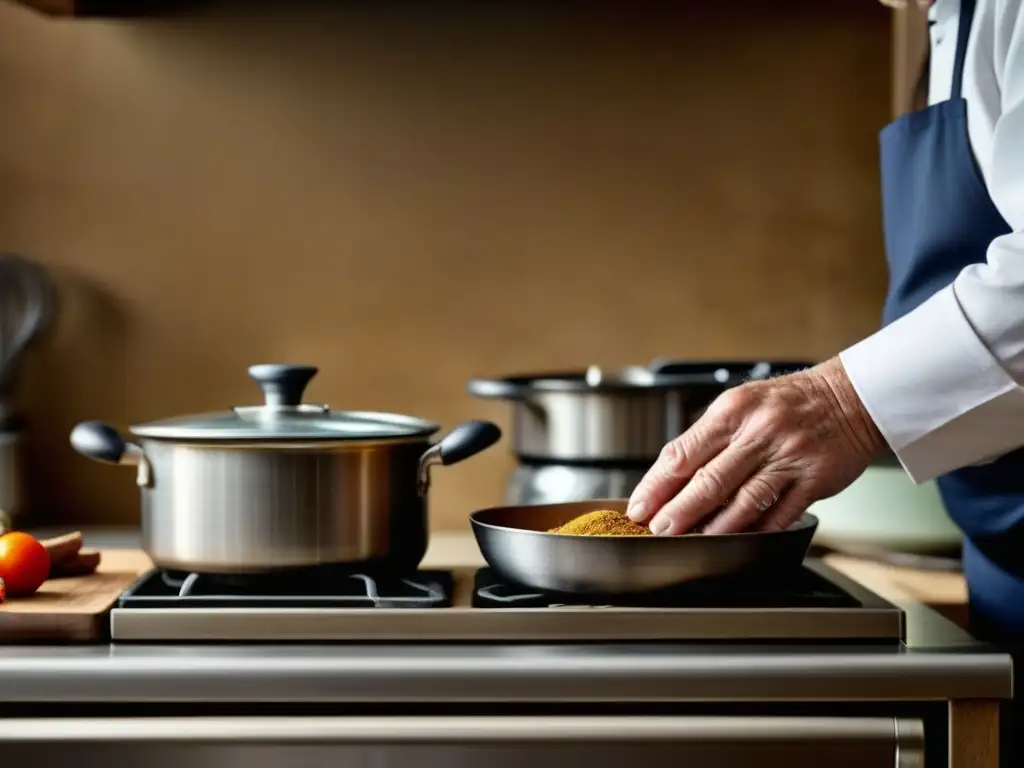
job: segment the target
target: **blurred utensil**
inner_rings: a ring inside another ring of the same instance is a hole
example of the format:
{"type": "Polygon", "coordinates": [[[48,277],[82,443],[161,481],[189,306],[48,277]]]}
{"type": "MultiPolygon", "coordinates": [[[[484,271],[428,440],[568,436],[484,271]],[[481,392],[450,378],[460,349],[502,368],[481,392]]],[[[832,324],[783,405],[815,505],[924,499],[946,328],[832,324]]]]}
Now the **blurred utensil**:
{"type": "Polygon", "coordinates": [[[55,309],[55,289],[49,275],[41,266],[15,254],[0,254],[0,509],[8,526],[20,515],[24,506],[22,474],[22,447],[24,439],[23,429],[12,400],[25,352],[48,325],[55,309]]]}
{"type": "Polygon", "coordinates": [[[754,532],[724,535],[644,536],[572,536],[545,532],[585,513],[605,508],[625,513],[626,500],[593,500],[584,502],[484,509],[470,514],[471,526],[485,561],[504,579],[539,590],[568,594],[598,594],[613,595],[659,591],[700,579],[731,575],[750,570],[752,579],[786,575],[800,566],[807,554],[818,520],[808,513],[788,530],[775,532],[754,532]]]}
{"type": "Polygon", "coordinates": [[[15,527],[15,521],[23,510],[24,497],[23,472],[23,432],[16,426],[5,426],[0,432],[0,534],[15,527]]]}
{"type": "Polygon", "coordinates": [[[50,322],[55,308],[55,289],[47,272],[41,266],[15,254],[0,254],[0,398],[6,399],[16,384],[21,362],[25,352],[50,322]]]}

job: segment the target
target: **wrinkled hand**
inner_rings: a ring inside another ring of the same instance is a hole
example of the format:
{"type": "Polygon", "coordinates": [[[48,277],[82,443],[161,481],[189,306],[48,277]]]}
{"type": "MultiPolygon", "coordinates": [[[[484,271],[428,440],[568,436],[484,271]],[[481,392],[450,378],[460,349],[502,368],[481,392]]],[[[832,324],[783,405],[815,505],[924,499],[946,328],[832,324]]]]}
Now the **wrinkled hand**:
{"type": "Polygon", "coordinates": [[[837,357],[812,369],[773,379],[743,384],[720,395],[692,427],[664,447],[659,458],[632,494],[627,513],[635,522],[648,523],[653,533],[667,535],[686,533],[705,520],[704,533],[731,533],[750,529],[781,530],[793,523],[811,503],[838,493],[857,478],[886,443],[860,401],[837,357]]]}

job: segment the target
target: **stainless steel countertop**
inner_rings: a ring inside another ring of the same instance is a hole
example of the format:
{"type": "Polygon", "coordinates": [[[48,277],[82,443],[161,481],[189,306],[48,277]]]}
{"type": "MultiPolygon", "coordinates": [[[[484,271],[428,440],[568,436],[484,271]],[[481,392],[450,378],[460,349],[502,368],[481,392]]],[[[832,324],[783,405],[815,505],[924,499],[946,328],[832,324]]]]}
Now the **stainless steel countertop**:
{"type": "Polygon", "coordinates": [[[77,647],[0,647],[0,702],[456,702],[675,701],[924,700],[974,698],[1008,698],[1011,694],[1010,659],[1002,654],[965,651],[904,651],[893,649],[707,645],[699,646],[513,646],[395,645],[380,647],[356,646],[111,646],[77,647]]]}
{"type": "MultiPolygon", "coordinates": [[[[576,702],[941,700],[971,698],[1008,698],[1013,694],[1011,657],[977,643],[950,622],[923,606],[906,603],[908,646],[804,646],[703,644],[649,645],[315,645],[204,645],[0,646],[0,703],[11,702],[515,702],[576,702]]],[[[118,542],[101,535],[86,535],[90,546],[130,546],[138,542],[125,533],[118,542]]]]}

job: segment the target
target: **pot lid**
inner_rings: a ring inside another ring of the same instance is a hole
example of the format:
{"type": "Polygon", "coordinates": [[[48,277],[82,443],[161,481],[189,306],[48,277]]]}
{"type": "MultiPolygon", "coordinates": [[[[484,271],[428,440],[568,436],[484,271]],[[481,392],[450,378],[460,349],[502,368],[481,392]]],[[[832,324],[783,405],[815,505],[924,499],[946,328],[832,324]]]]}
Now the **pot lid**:
{"type": "Polygon", "coordinates": [[[647,369],[661,376],[688,376],[694,379],[709,378],[717,383],[732,386],[748,381],[756,381],[793,373],[813,367],[815,363],[806,360],[762,361],[741,360],[719,361],[697,361],[662,357],[651,362],[647,369]]]}
{"type": "Polygon", "coordinates": [[[228,411],[176,417],[135,426],[129,431],[140,437],[180,440],[243,440],[266,441],[297,440],[382,440],[430,436],[439,429],[439,425],[412,417],[395,414],[357,411],[333,411],[326,405],[302,403],[303,391],[318,371],[316,367],[301,365],[263,364],[250,367],[249,374],[264,392],[264,405],[237,406],[228,411]]]}
{"type": "Polygon", "coordinates": [[[478,397],[493,398],[521,398],[531,392],[623,392],[644,390],[675,389],[685,387],[711,387],[717,389],[736,385],[748,380],[765,378],[809,367],[809,363],[784,363],[733,361],[690,361],[660,358],[646,367],[636,365],[608,371],[594,365],[583,371],[542,373],[491,379],[472,379],[468,386],[470,393],[478,397]]]}

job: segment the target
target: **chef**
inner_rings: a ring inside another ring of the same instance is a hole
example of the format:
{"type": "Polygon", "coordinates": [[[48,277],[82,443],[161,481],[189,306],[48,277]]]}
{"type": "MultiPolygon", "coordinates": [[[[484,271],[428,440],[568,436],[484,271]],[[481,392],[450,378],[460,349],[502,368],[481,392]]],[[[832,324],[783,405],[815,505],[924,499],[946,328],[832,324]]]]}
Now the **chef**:
{"type": "Polygon", "coordinates": [[[963,565],[970,596],[973,632],[981,637],[1008,644],[1024,644],[1024,231],[1024,0],[938,0],[929,3],[930,54],[927,109],[898,118],[881,132],[881,172],[885,241],[890,277],[883,329],[814,368],[766,381],[748,383],[723,394],[689,430],[668,444],[630,499],[628,515],[660,535],[682,534],[707,518],[707,533],[788,527],[811,503],[841,491],[865,470],[872,458],[889,447],[915,482],[936,481],[949,514],[965,534],[963,565]]]}

